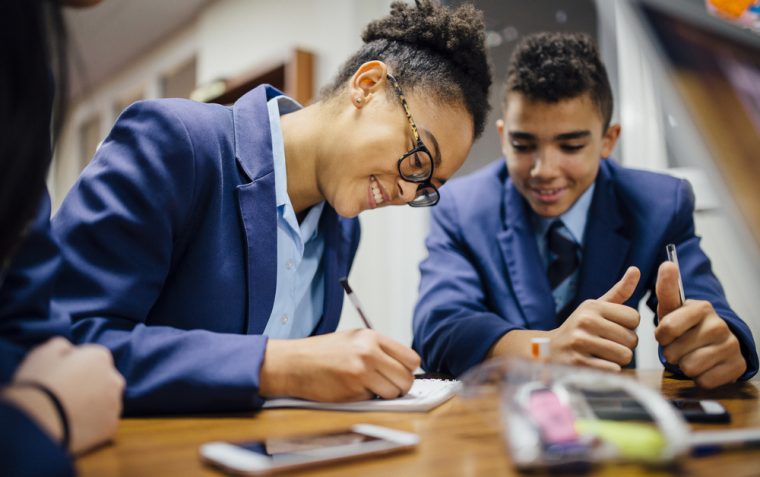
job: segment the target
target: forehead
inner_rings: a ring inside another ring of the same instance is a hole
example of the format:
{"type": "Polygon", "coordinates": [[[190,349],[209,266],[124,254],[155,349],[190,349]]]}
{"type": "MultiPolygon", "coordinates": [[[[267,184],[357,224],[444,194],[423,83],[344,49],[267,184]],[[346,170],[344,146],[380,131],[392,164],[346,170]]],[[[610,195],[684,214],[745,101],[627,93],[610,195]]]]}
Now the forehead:
{"type": "Polygon", "coordinates": [[[409,105],[410,111],[420,133],[420,137],[427,147],[435,154],[435,149],[429,135],[425,130],[434,135],[440,149],[441,159],[441,174],[447,176],[453,174],[466,158],[473,141],[474,127],[473,120],[463,105],[442,103],[438,101],[426,100],[423,96],[412,93],[405,96],[409,105]]]}
{"type": "Polygon", "coordinates": [[[507,132],[517,131],[530,133],[541,137],[545,136],[549,137],[572,131],[588,130],[597,135],[602,129],[602,121],[599,110],[592,100],[590,94],[587,93],[577,97],[556,102],[549,102],[530,99],[519,93],[508,93],[504,117],[507,132]]]}

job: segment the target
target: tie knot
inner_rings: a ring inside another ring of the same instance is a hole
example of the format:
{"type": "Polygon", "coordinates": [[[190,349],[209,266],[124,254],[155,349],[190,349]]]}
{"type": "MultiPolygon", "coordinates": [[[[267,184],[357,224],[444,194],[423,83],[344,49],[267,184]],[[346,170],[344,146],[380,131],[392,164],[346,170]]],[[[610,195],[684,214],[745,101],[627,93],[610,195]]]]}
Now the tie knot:
{"type": "Polygon", "coordinates": [[[556,256],[566,256],[577,253],[577,244],[572,235],[562,221],[558,219],[552,223],[547,232],[547,245],[549,250],[556,256]]]}

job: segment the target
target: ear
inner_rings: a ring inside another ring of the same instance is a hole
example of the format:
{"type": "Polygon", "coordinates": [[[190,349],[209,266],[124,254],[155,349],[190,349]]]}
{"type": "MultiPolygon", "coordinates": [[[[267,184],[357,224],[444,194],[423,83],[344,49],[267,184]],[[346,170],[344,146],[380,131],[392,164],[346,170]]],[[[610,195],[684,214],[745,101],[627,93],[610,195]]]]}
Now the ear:
{"type": "Polygon", "coordinates": [[[358,109],[362,108],[371,101],[375,93],[382,90],[387,80],[387,65],[381,61],[374,60],[362,64],[356,71],[352,77],[349,84],[350,100],[354,106],[358,109]]]}
{"type": "Polygon", "coordinates": [[[505,157],[507,156],[508,143],[505,137],[505,124],[503,119],[498,119],[495,123],[496,128],[500,139],[502,152],[505,157]]]}
{"type": "Polygon", "coordinates": [[[620,134],[621,130],[621,125],[616,123],[609,126],[603,136],[602,140],[602,144],[601,155],[605,158],[610,156],[616,144],[620,134]]]}

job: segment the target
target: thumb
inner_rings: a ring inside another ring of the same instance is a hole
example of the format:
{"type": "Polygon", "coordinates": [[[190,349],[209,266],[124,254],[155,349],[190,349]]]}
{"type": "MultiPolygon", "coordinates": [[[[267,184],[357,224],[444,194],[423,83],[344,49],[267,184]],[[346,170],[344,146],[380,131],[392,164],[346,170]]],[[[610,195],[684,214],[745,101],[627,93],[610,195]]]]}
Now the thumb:
{"type": "Polygon", "coordinates": [[[678,279],[678,268],[674,263],[668,262],[663,262],[659,268],[655,289],[658,301],[658,305],[657,314],[659,319],[665,316],[681,306],[678,279]]]}
{"type": "Polygon", "coordinates": [[[602,296],[598,300],[617,304],[622,304],[632,296],[640,279],[640,272],[637,267],[631,266],[626,271],[622,278],[602,296]]]}

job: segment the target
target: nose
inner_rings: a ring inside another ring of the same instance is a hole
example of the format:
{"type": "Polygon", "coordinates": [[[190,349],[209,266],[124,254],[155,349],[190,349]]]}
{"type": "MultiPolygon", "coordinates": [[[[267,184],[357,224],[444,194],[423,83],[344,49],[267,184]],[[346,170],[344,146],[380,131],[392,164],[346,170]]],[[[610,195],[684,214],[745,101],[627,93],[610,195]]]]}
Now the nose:
{"type": "Polygon", "coordinates": [[[530,173],[531,173],[531,177],[541,179],[547,179],[552,178],[557,175],[559,162],[558,158],[553,154],[552,154],[544,148],[540,148],[533,156],[533,162],[530,173]]]}
{"type": "Polygon", "coordinates": [[[394,199],[394,203],[398,201],[404,204],[408,203],[415,199],[418,186],[418,184],[406,181],[399,177],[397,181],[398,196],[394,199]]]}

